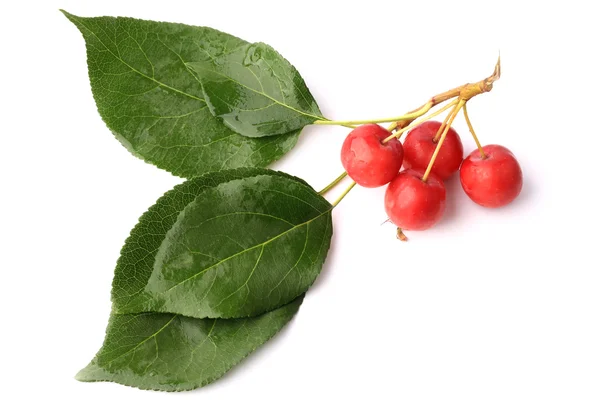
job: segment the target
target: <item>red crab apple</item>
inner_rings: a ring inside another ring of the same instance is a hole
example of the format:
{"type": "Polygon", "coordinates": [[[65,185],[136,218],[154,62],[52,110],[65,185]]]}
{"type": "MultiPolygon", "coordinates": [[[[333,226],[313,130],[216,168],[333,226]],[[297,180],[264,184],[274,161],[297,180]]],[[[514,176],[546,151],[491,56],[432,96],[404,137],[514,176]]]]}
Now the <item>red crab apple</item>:
{"type": "Polygon", "coordinates": [[[376,124],[366,124],[356,128],[349,133],[344,142],[341,151],[341,160],[344,168],[350,177],[359,185],[372,188],[382,186],[390,182],[398,173],[401,168],[404,154],[402,145],[395,137],[384,144],[382,140],[391,135],[389,131],[376,124]]]}
{"type": "MultiPolygon", "coordinates": [[[[437,121],[426,121],[412,129],[408,134],[404,142],[404,168],[426,169],[438,143],[434,139],[442,123],[437,121]]],[[[447,179],[453,174],[458,171],[463,159],[463,146],[460,137],[451,126],[441,147],[431,171],[443,180],[447,179]]]]}
{"type": "Polygon", "coordinates": [[[476,203],[484,207],[495,208],[506,205],[513,201],[521,191],[523,182],[522,171],[518,162],[511,151],[501,145],[487,145],[482,148],[485,155],[483,159],[479,150],[475,150],[465,158],[460,169],[460,180],[465,193],[476,203]]]}
{"type": "Polygon", "coordinates": [[[397,227],[407,230],[425,230],[436,224],[441,218],[445,209],[446,191],[443,181],[434,174],[430,174],[426,182],[422,180],[423,170],[408,169],[401,172],[391,182],[387,188],[384,202],[386,212],[389,218],[397,227]]]}

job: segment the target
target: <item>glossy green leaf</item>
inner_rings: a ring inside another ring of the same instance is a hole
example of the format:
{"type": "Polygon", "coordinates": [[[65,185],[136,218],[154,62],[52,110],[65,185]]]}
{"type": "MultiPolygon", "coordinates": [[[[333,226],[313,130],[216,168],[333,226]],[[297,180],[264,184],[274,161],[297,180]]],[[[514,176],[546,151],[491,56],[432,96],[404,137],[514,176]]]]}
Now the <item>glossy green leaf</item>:
{"type": "Polygon", "coordinates": [[[249,138],[236,134],[209,112],[198,78],[187,69],[185,63],[206,61],[246,44],[243,40],[210,28],[126,18],[101,17],[83,18],[64,12],[83,34],[86,44],[90,84],[101,117],[116,137],[130,152],[148,162],[179,176],[192,177],[208,172],[247,166],[267,166],[293,148],[297,141],[299,129],[279,137],[261,138],[249,138]]]}
{"type": "Polygon", "coordinates": [[[306,291],[318,275],[325,260],[332,235],[331,205],[304,182],[287,174],[261,169],[243,169],[209,174],[182,184],[167,193],[143,215],[127,240],[118,263],[113,284],[113,310],[117,313],[160,312],[174,313],[199,318],[234,318],[258,315],[287,303],[306,291]]]}
{"type": "Polygon", "coordinates": [[[205,98],[213,114],[222,118],[225,124],[235,131],[245,136],[258,137],[284,134],[300,129],[316,120],[324,119],[314,99],[297,70],[285,59],[271,47],[263,43],[255,43],[243,45],[212,59],[188,63],[188,67],[195,72],[202,83],[205,98]]]}
{"type": "Polygon", "coordinates": [[[206,385],[217,379],[278,332],[294,316],[302,302],[301,297],[289,304],[257,317],[234,319],[196,319],[172,314],[148,313],[111,316],[103,346],[89,365],[78,373],[76,379],[83,381],[110,381],[143,389],[174,391],[189,390],[206,385]]]}

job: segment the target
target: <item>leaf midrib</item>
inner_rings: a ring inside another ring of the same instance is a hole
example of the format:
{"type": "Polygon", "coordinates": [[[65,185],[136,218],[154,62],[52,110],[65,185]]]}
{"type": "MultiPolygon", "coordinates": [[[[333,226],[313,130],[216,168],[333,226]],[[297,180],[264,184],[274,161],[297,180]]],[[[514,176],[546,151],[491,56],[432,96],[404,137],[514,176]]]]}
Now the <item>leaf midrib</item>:
{"type": "Polygon", "coordinates": [[[308,117],[314,118],[317,120],[326,120],[324,117],[305,112],[297,109],[285,103],[281,102],[262,91],[259,91],[244,84],[234,79],[229,76],[214,70],[215,69],[209,69],[202,66],[202,63],[194,63],[201,68],[216,74],[225,78],[255,93],[263,96],[270,100],[274,103],[295,112],[308,117]]]}
{"type": "MultiPolygon", "coordinates": [[[[173,87],[145,74],[132,66],[116,54],[101,40],[99,36],[84,23],[85,19],[83,19],[76,17],[78,22],[92,35],[93,35],[98,41],[114,58],[118,60],[133,71],[143,77],[163,87],[172,91],[191,98],[198,101],[205,102],[205,100],[193,95],[173,87]]],[[[152,65],[152,63],[149,64],[152,65]]]]}
{"type": "Polygon", "coordinates": [[[250,247],[232,255],[227,257],[208,267],[198,272],[176,284],[165,291],[161,294],[165,294],[188,281],[192,280],[210,270],[216,267],[229,260],[247,252],[268,244],[302,226],[307,225],[314,221],[331,212],[332,208],[330,208],[313,218],[307,221],[293,227],[263,242],[250,247]]]}
{"type": "Polygon", "coordinates": [[[109,365],[118,359],[136,350],[143,344],[149,340],[155,337],[159,334],[171,324],[178,316],[177,314],[174,314],[172,318],[154,333],[138,343],[134,347],[105,363],[107,365],[109,365]]]}

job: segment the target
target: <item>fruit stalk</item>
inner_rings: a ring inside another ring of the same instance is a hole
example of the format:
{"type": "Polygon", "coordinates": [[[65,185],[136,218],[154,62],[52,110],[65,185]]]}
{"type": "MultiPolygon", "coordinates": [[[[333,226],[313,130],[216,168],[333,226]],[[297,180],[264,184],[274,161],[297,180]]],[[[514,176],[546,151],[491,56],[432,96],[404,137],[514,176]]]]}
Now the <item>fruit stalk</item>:
{"type": "Polygon", "coordinates": [[[466,100],[460,99],[450,114],[447,122],[444,126],[444,130],[437,145],[426,170],[422,178],[423,182],[426,182],[432,169],[438,154],[449,130],[453,122],[461,108],[466,104],[466,100]]]}
{"type": "Polygon", "coordinates": [[[387,129],[391,131],[399,127],[404,128],[411,122],[424,115],[435,106],[445,101],[458,97],[466,102],[477,95],[491,91],[493,87],[493,83],[499,79],[501,74],[500,57],[498,58],[493,74],[483,80],[473,83],[469,83],[459,86],[436,95],[431,98],[426,103],[410,112],[398,117],[367,120],[350,120],[346,121],[324,120],[316,120],[312,124],[321,125],[341,125],[345,126],[366,124],[373,123],[381,123],[392,122],[396,125],[391,126],[387,129]]]}
{"type": "Polygon", "coordinates": [[[438,142],[446,127],[447,125],[448,127],[450,117],[452,114],[452,112],[451,112],[447,114],[435,135],[433,139],[434,144],[435,143],[439,143],[438,142]]]}
{"type": "MultiPolygon", "coordinates": [[[[393,139],[394,138],[399,139],[405,131],[409,130],[430,119],[440,114],[458,103],[458,100],[454,100],[440,109],[427,116],[427,117],[423,118],[416,122],[412,121],[400,129],[383,140],[382,143],[384,144],[393,139]]],[[[392,129],[388,128],[388,130],[392,130],[398,127],[397,123],[394,123],[395,127],[392,129]]]]}
{"type": "Polygon", "coordinates": [[[476,135],[467,112],[467,104],[465,103],[463,107],[463,111],[465,120],[471,133],[479,151],[482,159],[486,159],[486,155],[476,135]]]}

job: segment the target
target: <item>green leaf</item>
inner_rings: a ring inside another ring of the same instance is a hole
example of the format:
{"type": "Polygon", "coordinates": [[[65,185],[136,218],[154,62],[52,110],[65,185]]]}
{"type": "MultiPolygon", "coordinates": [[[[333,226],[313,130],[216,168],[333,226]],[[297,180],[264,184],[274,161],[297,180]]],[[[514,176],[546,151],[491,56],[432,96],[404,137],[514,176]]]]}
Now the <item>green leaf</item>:
{"type": "Polygon", "coordinates": [[[91,363],[77,374],[76,378],[81,381],[110,381],[143,389],[174,391],[189,390],[206,385],[217,379],[277,333],[294,316],[303,301],[301,297],[291,303],[258,317],[235,319],[197,319],[171,314],[149,313],[122,315],[114,315],[110,317],[104,344],[91,363]]]}
{"type": "Polygon", "coordinates": [[[82,18],[63,11],[67,18],[74,23],[83,35],[86,43],[89,74],[92,91],[101,117],[117,138],[130,152],[148,162],[179,176],[192,177],[208,172],[247,166],[267,166],[293,148],[297,141],[300,130],[278,137],[264,138],[249,138],[236,134],[211,114],[205,101],[200,82],[186,67],[186,63],[210,60],[247,43],[240,39],[213,29],[179,24],[110,17],[82,18]]]}
{"type": "Polygon", "coordinates": [[[241,169],[210,174],[185,182],[167,193],[141,217],[122,250],[113,281],[113,312],[118,313],[161,312],[173,313],[199,318],[234,318],[258,315],[287,303],[306,291],[318,275],[326,257],[332,234],[331,205],[303,181],[283,173],[260,169],[241,169]]]}
{"type": "Polygon", "coordinates": [[[278,135],[294,131],[323,118],[315,100],[297,70],[285,59],[271,47],[263,43],[253,43],[244,45],[212,59],[188,63],[188,67],[195,72],[202,83],[205,98],[212,113],[222,118],[225,124],[235,131],[245,136],[256,137],[278,135]]]}

